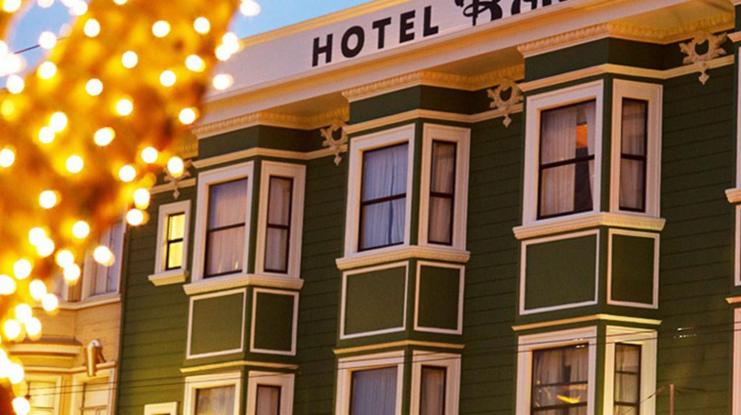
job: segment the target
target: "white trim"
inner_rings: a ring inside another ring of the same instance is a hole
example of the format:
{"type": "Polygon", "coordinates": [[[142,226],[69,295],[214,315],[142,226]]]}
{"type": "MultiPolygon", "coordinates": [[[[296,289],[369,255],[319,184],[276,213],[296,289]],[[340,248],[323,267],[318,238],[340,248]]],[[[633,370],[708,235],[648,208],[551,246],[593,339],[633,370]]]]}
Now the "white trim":
{"type": "Polygon", "coordinates": [[[89,376],[84,372],[73,375],[72,378],[70,406],[71,414],[77,415],[82,414],[81,407],[83,405],[84,393],[84,385],[88,382],[95,379],[106,378],[108,379],[108,411],[112,413],[115,411],[115,403],[116,387],[117,383],[115,378],[116,374],[115,370],[111,369],[105,369],[103,370],[99,370],[95,376],[89,376]]]}
{"type": "Polygon", "coordinates": [[[401,246],[409,246],[412,215],[413,181],[415,169],[414,160],[415,137],[416,129],[415,124],[407,125],[367,135],[352,138],[350,146],[346,221],[345,244],[345,257],[352,257],[358,254],[359,234],[360,201],[361,197],[363,158],[363,152],[407,142],[408,146],[407,181],[404,240],[401,245],[364,251],[382,252],[401,246]]]}
{"type": "Polygon", "coordinates": [[[249,371],[248,376],[247,403],[247,415],[256,415],[257,397],[257,388],[261,385],[280,387],[280,408],[279,415],[292,415],[293,411],[293,402],[295,375],[288,373],[265,372],[259,371],[249,371]]]}
{"type": "Polygon", "coordinates": [[[65,344],[45,343],[42,341],[33,342],[11,343],[7,345],[7,350],[14,355],[45,355],[78,356],[83,350],[82,344],[65,344]]]}
{"type": "Polygon", "coordinates": [[[653,330],[616,326],[606,326],[606,339],[604,387],[604,402],[603,415],[614,415],[614,394],[615,344],[620,343],[634,344],[641,346],[639,409],[640,414],[655,414],[656,399],[657,357],[657,332],[653,330]]]}
{"type": "Polygon", "coordinates": [[[186,281],[189,274],[188,270],[178,269],[174,269],[169,271],[157,274],[152,274],[148,276],[148,280],[155,286],[162,286],[167,285],[178,284],[182,283],[186,281]]]}
{"type": "Polygon", "coordinates": [[[81,310],[116,303],[120,303],[121,299],[121,295],[118,293],[113,293],[111,294],[99,295],[75,302],[60,301],[59,308],[61,310],[81,310]]]}
{"type": "Polygon", "coordinates": [[[335,415],[345,415],[349,413],[351,401],[352,373],[356,371],[396,366],[397,372],[396,405],[394,415],[401,415],[403,398],[404,372],[404,350],[369,355],[365,355],[343,358],[338,360],[337,379],[336,406],[335,415]]]}
{"type": "Polygon", "coordinates": [[[251,323],[250,330],[250,352],[257,353],[294,356],[296,355],[298,318],[299,306],[299,293],[294,291],[288,291],[259,288],[253,290],[251,323]],[[292,330],[291,347],[289,351],[281,350],[263,349],[255,347],[255,331],[257,316],[257,298],[259,293],[275,294],[293,297],[292,326],[292,330]]]}
{"type": "Polygon", "coordinates": [[[415,331],[435,333],[462,335],[463,327],[464,293],[465,281],[465,266],[438,262],[424,261],[417,261],[415,284],[414,328],[415,331]],[[419,314],[419,302],[421,274],[421,266],[429,266],[443,268],[455,269],[459,270],[459,288],[458,303],[457,326],[454,330],[431,327],[420,326],[418,322],[419,314]]]}
{"type": "Polygon", "coordinates": [[[246,311],[246,303],[247,299],[246,288],[207,294],[189,297],[189,305],[186,347],[186,359],[192,359],[216,356],[239,353],[244,350],[244,346],[246,311]],[[243,298],[242,301],[242,322],[240,323],[241,331],[239,348],[219,351],[196,354],[191,354],[192,331],[194,302],[200,300],[230,295],[241,294],[243,298]]]}
{"type": "Polygon", "coordinates": [[[242,372],[230,372],[217,374],[192,376],[185,378],[185,392],[183,410],[183,415],[195,415],[196,405],[196,393],[198,389],[203,389],[227,386],[234,386],[235,391],[234,396],[234,410],[233,414],[220,414],[223,415],[237,415],[241,413],[240,409],[242,380],[242,372]]]}
{"type": "Polygon", "coordinates": [[[351,256],[336,259],[336,265],[339,270],[346,270],[360,267],[364,267],[386,263],[392,261],[398,261],[410,259],[424,259],[445,261],[461,263],[466,263],[470,258],[470,252],[442,246],[420,246],[413,245],[409,246],[399,246],[355,254],[351,256]]]}
{"type": "Polygon", "coordinates": [[[421,384],[422,378],[421,372],[423,366],[428,366],[441,367],[446,369],[445,389],[445,407],[443,413],[447,415],[458,415],[459,411],[460,382],[461,364],[461,355],[457,354],[442,353],[414,350],[413,355],[411,392],[410,415],[420,415],[421,384]]]}
{"type": "Polygon", "coordinates": [[[734,341],[733,350],[733,363],[732,400],[732,415],[741,415],[741,308],[734,308],[734,314],[733,337],[734,341]]]}
{"type": "MultiPolygon", "coordinates": [[[[61,401],[61,397],[66,394],[63,388],[63,381],[62,376],[57,375],[39,374],[33,374],[29,373],[26,377],[26,386],[28,383],[41,382],[45,382],[54,383],[55,385],[53,391],[48,388],[40,394],[43,395],[52,395],[53,401],[53,415],[62,415],[61,401]]],[[[29,399],[30,402],[33,399],[29,399]]],[[[30,390],[28,392],[30,395],[30,390]]]]}
{"type": "Polygon", "coordinates": [[[261,161],[261,174],[256,246],[255,270],[257,274],[272,275],[293,278],[300,278],[301,252],[303,229],[304,202],[306,167],[302,165],[267,161],[261,161]],[[289,247],[287,269],[287,273],[275,273],[264,271],[264,264],[267,220],[269,200],[269,185],[271,176],[291,178],[293,182],[291,197],[289,247]]]}
{"type": "Polygon", "coordinates": [[[173,402],[152,404],[146,404],[144,408],[144,415],[178,415],[177,409],[178,405],[177,401],[173,402]]]}
{"type": "Polygon", "coordinates": [[[269,369],[296,370],[298,369],[298,365],[294,364],[289,364],[268,362],[252,360],[238,360],[226,362],[193,366],[180,368],[180,373],[191,373],[207,371],[212,371],[220,369],[239,367],[261,367],[269,369]]]}
{"type": "MultiPolygon", "coordinates": [[[[736,67],[737,74],[736,75],[737,110],[736,117],[736,187],[741,189],[741,82],[739,82],[741,74],[741,64],[737,64],[736,67]]],[[[731,63],[735,63],[735,58],[737,54],[732,54],[727,58],[731,58],[731,63]]],[[[741,413],[740,409],[738,413],[741,413]]],[[[734,0],[734,5],[736,4],[734,0]]]]}
{"type": "Polygon", "coordinates": [[[192,162],[193,166],[200,169],[230,162],[257,157],[270,157],[305,161],[317,159],[325,157],[334,156],[334,151],[330,148],[324,148],[312,151],[306,152],[282,150],[260,147],[254,147],[248,149],[235,151],[219,155],[196,160],[192,162]]]}
{"type": "Polygon", "coordinates": [[[605,314],[594,314],[585,316],[562,319],[533,323],[512,326],[513,331],[525,331],[562,325],[574,324],[586,322],[599,321],[607,321],[638,324],[659,326],[662,322],[661,320],[651,319],[605,314]]]}
{"type": "Polygon", "coordinates": [[[259,286],[277,288],[293,289],[297,290],[301,289],[304,283],[303,279],[294,278],[278,277],[271,275],[238,274],[217,278],[211,278],[183,285],[184,292],[189,295],[207,293],[221,290],[251,286],[259,286]]]}
{"type": "Polygon", "coordinates": [[[618,227],[659,232],[663,230],[666,221],[662,218],[653,218],[642,215],[629,215],[621,213],[597,212],[586,212],[577,214],[549,219],[541,220],[537,224],[514,227],[513,232],[518,240],[522,240],[559,233],[569,232],[598,227],[618,227]]]}
{"type": "Polygon", "coordinates": [[[452,242],[451,247],[464,251],[466,247],[467,213],[468,201],[468,187],[470,143],[470,129],[443,125],[424,123],[423,128],[422,151],[420,186],[420,195],[418,245],[438,247],[447,246],[428,242],[430,186],[432,147],[434,141],[440,141],[454,143],[456,147],[454,203],[452,219],[452,242]]]}
{"type": "Polygon", "coordinates": [[[342,277],[340,311],[340,340],[398,332],[406,330],[406,322],[407,318],[409,266],[409,262],[396,262],[377,266],[343,272],[342,277]],[[373,331],[350,334],[345,334],[345,324],[347,288],[347,278],[353,275],[388,269],[400,268],[404,267],[404,294],[403,317],[401,326],[373,331]]]}
{"type": "Polygon", "coordinates": [[[607,277],[607,303],[611,305],[616,305],[630,307],[654,309],[658,309],[659,293],[659,269],[660,237],[659,233],[652,233],[631,231],[618,229],[608,229],[608,236],[607,277]],[[649,304],[636,302],[615,300],[612,299],[612,287],[613,235],[621,235],[644,238],[654,239],[653,265],[652,302],[649,304]]]}
{"type": "Polygon", "coordinates": [[[524,173],[523,200],[523,212],[522,221],[523,225],[532,225],[543,221],[537,217],[539,199],[538,190],[538,174],[540,154],[540,123],[541,113],[545,110],[554,109],[576,103],[594,100],[595,104],[594,172],[596,172],[593,179],[592,186],[593,207],[591,212],[600,212],[601,194],[601,177],[603,133],[603,111],[604,81],[599,80],[533,96],[527,98],[524,173]]]}
{"type": "Polygon", "coordinates": [[[656,218],[660,215],[661,156],[662,128],[663,86],[659,84],[646,83],[617,79],[613,80],[611,160],[610,211],[631,215],[645,215],[656,218]],[[647,137],[647,159],[645,183],[645,213],[639,213],[621,210],[619,202],[622,129],[622,103],[624,98],[643,100],[648,102],[647,137]]]}
{"type": "Polygon", "coordinates": [[[359,353],[363,353],[371,351],[384,350],[388,350],[393,348],[410,347],[421,347],[456,350],[463,350],[466,346],[463,344],[447,343],[428,341],[408,340],[399,340],[401,341],[396,341],[381,343],[376,343],[363,346],[359,346],[340,348],[336,348],[332,351],[335,355],[339,355],[359,353]]]}
{"type": "MultiPolygon", "coordinates": [[[[246,272],[249,266],[249,259],[252,205],[254,180],[254,161],[243,163],[201,172],[198,177],[198,183],[195,232],[192,268],[192,283],[204,280],[205,253],[209,203],[209,186],[233,180],[247,179],[247,194],[245,218],[245,235],[243,259],[243,272],[246,272]]],[[[208,279],[212,280],[225,277],[221,276],[208,279]]]]}
{"type": "Polygon", "coordinates": [[[736,205],[735,210],[735,219],[734,242],[733,246],[734,254],[734,280],[735,286],[741,286],[741,205],[736,205]]]}
{"type": "MultiPolygon", "coordinates": [[[[154,281],[164,282],[170,277],[178,275],[183,279],[188,272],[187,268],[190,222],[190,200],[160,205],[158,210],[157,231],[157,240],[154,273],[149,278],[155,285],[159,285],[154,281]],[[179,269],[166,270],[166,264],[164,263],[166,256],[165,250],[166,250],[168,219],[169,215],[184,213],[184,223],[182,265],[179,269]]],[[[173,280],[176,278],[169,278],[173,280]]]]}
{"type": "Polygon", "coordinates": [[[196,178],[189,178],[181,180],[176,184],[175,182],[171,182],[163,184],[153,186],[150,190],[151,195],[158,194],[176,190],[177,189],[182,189],[187,187],[191,187],[195,186],[196,182],[196,178]]]}
{"type": "Polygon", "coordinates": [[[597,351],[597,327],[587,327],[521,336],[518,338],[517,373],[516,415],[530,415],[531,407],[532,372],[532,357],[533,351],[585,343],[588,343],[588,390],[587,415],[595,415],[595,402],[597,351]]]}
{"type": "Polygon", "coordinates": [[[600,248],[600,234],[599,229],[530,240],[521,242],[520,276],[519,311],[520,315],[525,315],[567,309],[576,308],[598,304],[599,286],[600,248]],[[595,241],[596,246],[595,253],[595,287],[594,298],[588,301],[535,308],[531,309],[525,309],[527,248],[530,245],[546,243],[561,240],[573,239],[592,235],[596,236],[595,241]]]}

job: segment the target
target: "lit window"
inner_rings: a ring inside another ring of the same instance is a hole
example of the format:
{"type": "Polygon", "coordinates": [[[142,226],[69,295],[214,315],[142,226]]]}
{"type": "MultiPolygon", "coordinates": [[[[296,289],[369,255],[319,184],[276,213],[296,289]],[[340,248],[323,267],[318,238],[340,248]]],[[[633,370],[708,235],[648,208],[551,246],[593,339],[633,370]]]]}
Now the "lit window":
{"type": "Polygon", "coordinates": [[[185,227],[185,213],[176,213],[168,215],[166,224],[167,232],[165,244],[165,270],[171,270],[183,268],[185,227]]]}
{"type": "Polygon", "coordinates": [[[148,277],[155,285],[160,285],[181,282],[185,279],[187,264],[187,257],[189,242],[190,200],[172,203],[164,204],[159,207],[157,227],[157,247],[154,274],[148,277]]]}
{"type": "Polygon", "coordinates": [[[209,190],[208,222],[206,239],[204,276],[207,278],[225,275],[243,271],[244,267],[244,253],[246,236],[246,212],[248,201],[248,179],[245,178],[224,183],[210,185],[209,190]]]}
{"type": "Polygon", "coordinates": [[[269,272],[284,273],[288,271],[290,241],[291,231],[291,218],[293,187],[293,178],[271,176],[269,181],[268,212],[267,214],[265,250],[265,271],[269,272]]]}
{"type": "Polygon", "coordinates": [[[615,406],[614,411],[614,415],[638,415],[640,407],[641,349],[641,345],[629,344],[615,344],[615,377],[614,382],[615,386],[614,397],[615,406]]]}
{"type": "Polygon", "coordinates": [[[555,413],[573,415],[586,415],[588,399],[588,366],[589,362],[588,347],[584,344],[553,349],[537,350],[533,352],[533,363],[531,409],[531,415],[541,414],[550,415],[555,413]]]}
{"type": "Polygon", "coordinates": [[[365,370],[360,370],[352,372],[350,409],[350,413],[354,415],[394,415],[396,404],[397,376],[398,370],[395,366],[393,367],[365,370]]]}

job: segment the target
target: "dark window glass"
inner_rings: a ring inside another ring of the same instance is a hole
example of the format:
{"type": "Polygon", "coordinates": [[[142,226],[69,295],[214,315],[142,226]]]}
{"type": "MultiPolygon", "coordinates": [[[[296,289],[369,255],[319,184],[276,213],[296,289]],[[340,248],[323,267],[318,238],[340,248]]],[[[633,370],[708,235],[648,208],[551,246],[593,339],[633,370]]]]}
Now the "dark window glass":
{"type": "Polygon", "coordinates": [[[561,348],[540,350],[533,352],[533,364],[531,410],[532,415],[586,415],[588,395],[588,345],[581,344],[561,348]]]}
{"type": "Polygon", "coordinates": [[[265,270],[269,272],[284,273],[288,272],[288,262],[290,242],[290,228],[292,203],[293,179],[289,178],[271,176],[269,182],[269,193],[266,236],[265,247],[265,270]]]}
{"type": "Polygon", "coordinates": [[[396,406],[397,372],[397,366],[392,367],[352,372],[350,415],[394,415],[396,406]]]}
{"type": "Polygon", "coordinates": [[[428,242],[443,245],[453,245],[453,229],[455,194],[456,164],[456,143],[441,141],[433,141],[432,146],[429,207],[428,242]]]}
{"type": "Polygon", "coordinates": [[[614,397],[615,407],[614,411],[615,415],[639,415],[640,404],[641,346],[630,344],[623,344],[619,343],[615,345],[615,364],[614,385],[615,383],[614,397]]]}
{"type": "Polygon", "coordinates": [[[648,102],[643,100],[623,99],[622,106],[622,118],[621,122],[622,128],[621,145],[619,203],[622,210],[645,212],[646,208],[647,137],[648,102]]]}

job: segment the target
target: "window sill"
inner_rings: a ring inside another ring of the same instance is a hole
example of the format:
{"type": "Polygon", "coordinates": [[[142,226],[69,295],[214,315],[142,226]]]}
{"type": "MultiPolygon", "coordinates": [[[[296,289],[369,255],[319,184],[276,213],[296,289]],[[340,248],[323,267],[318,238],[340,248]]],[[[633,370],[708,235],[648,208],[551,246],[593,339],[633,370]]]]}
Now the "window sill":
{"type": "Polygon", "coordinates": [[[191,295],[249,286],[256,286],[300,290],[305,282],[301,278],[285,277],[279,277],[255,274],[234,274],[226,276],[210,279],[200,280],[189,284],[183,285],[183,290],[187,295],[191,295]]]}
{"type": "Polygon", "coordinates": [[[513,228],[513,233],[518,240],[530,239],[536,237],[556,234],[603,226],[627,228],[631,229],[653,231],[657,232],[663,230],[665,223],[665,219],[638,214],[627,213],[597,212],[586,213],[557,218],[538,221],[532,224],[524,225],[513,228]]]}
{"type": "Polygon", "coordinates": [[[114,294],[109,294],[92,297],[87,298],[78,302],[60,302],[59,309],[64,310],[77,310],[90,308],[110,304],[119,303],[121,299],[119,292],[114,294]]]}
{"type": "Polygon", "coordinates": [[[741,188],[738,187],[725,190],[725,192],[727,199],[729,203],[734,204],[741,202],[741,188]]]}
{"type": "Polygon", "coordinates": [[[189,274],[188,270],[180,269],[171,270],[150,275],[149,274],[148,278],[151,283],[156,286],[161,286],[181,283],[185,282],[186,279],[189,274]]]}
{"type": "Polygon", "coordinates": [[[381,250],[357,253],[336,259],[336,265],[339,270],[344,270],[410,259],[422,259],[461,263],[466,263],[470,258],[470,251],[446,247],[420,246],[399,246],[381,250]]]}

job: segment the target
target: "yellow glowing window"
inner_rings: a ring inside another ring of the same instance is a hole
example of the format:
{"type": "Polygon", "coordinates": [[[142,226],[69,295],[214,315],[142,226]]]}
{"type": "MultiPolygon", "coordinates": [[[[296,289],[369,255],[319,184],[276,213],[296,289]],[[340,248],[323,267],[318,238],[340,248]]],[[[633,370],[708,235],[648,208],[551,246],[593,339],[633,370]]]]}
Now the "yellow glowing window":
{"type": "Polygon", "coordinates": [[[168,215],[167,220],[166,254],[165,261],[165,270],[170,270],[182,268],[184,254],[183,249],[184,245],[185,223],[185,213],[177,213],[168,215]]]}

